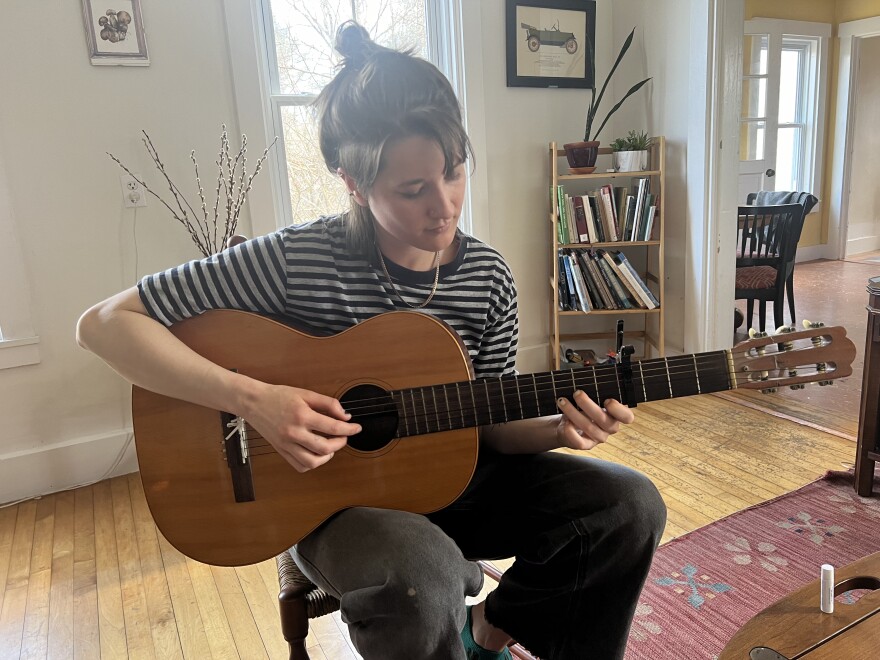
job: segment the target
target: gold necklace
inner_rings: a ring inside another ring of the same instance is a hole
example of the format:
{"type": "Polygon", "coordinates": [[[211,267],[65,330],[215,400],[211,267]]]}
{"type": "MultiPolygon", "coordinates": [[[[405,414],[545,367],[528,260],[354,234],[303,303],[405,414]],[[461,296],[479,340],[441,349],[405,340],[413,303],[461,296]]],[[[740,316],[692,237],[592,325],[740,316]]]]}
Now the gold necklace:
{"type": "Polygon", "coordinates": [[[434,296],[438,287],[440,267],[440,251],[435,252],[434,262],[433,267],[435,267],[435,276],[432,288],[426,300],[418,305],[413,305],[404,299],[396,288],[388,271],[380,248],[374,244],[378,255],[383,272],[393,291],[400,300],[409,307],[415,309],[421,309],[428,305],[434,296]]]}

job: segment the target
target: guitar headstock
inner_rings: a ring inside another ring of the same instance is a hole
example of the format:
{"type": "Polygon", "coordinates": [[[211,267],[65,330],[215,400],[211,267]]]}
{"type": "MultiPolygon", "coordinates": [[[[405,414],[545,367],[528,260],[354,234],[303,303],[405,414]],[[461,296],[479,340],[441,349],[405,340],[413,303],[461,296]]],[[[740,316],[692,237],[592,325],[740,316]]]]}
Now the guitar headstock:
{"type": "Polygon", "coordinates": [[[856,355],[855,345],[846,336],[846,329],[840,326],[826,327],[822,324],[803,321],[804,330],[798,330],[793,326],[782,326],[773,334],[750,332],[752,338],[738,344],[731,349],[732,369],[736,387],[772,391],[779,387],[789,386],[793,389],[802,389],[806,383],[817,382],[821,385],[831,384],[831,380],[848,376],[852,374],[852,363],[856,355]]]}

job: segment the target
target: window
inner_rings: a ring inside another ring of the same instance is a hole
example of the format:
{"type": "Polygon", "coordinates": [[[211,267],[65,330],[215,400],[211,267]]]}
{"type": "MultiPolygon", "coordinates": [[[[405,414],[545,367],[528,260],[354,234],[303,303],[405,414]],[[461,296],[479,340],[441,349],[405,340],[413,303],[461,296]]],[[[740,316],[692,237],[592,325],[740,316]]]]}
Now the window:
{"type": "Polygon", "coordinates": [[[821,153],[824,131],[824,82],[826,78],[828,42],[832,28],[826,24],[764,19],[746,21],[743,52],[742,106],[740,128],[740,196],[743,203],[747,193],[759,190],[818,191],[821,187],[821,153]]]}
{"type": "MultiPolygon", "coordinates": [[[[316,216],[348,208],[347,196],[339,180],[326,170],[318,148],[317,123],[311,104],[334,73],[332,44],[337,26],[351,18],[363,24],[377,43],[396,48],[412,48],[416,54],[432,61],[449,79],[459,99],[464,103],[464,70],[461,62],[463,13],[467,13],[460,0],[294,0],[225,0],[224,4],[239,125],[253,144],[268,144],[276,135],[281,139],[266,164],[268,176],[256,183],[248,202],[254,233],[264,233],[294,222],[313,220],[316,216]]],[[[461,222],[465,231],[470,231],[471,179],[461,222]]],[[[482,192],[484,182],[480,177],[476,187],[482,192]]],[[[472,118],[481,126],[482,115],[472,118]]]]}
{"type": "Polygon", "coordinates": [[[327,171],[318,147],[317,123],[312,104],[321,90],[335,74],[333,45],[337,27],[347,20],[355,20],[364,26],[374,40],[381,45],[398,49],[411,49],[422,58],[427,56],[425,0],[324,0],[304,3],[299,0],[267,0],[272,23],[269,35],[269,98],[277,135],[282,135],[286,164],[286,192],[294,222],[306,222],[326,213],[343,210],[348,207],[348,198],[337,178],[327,171]]]}

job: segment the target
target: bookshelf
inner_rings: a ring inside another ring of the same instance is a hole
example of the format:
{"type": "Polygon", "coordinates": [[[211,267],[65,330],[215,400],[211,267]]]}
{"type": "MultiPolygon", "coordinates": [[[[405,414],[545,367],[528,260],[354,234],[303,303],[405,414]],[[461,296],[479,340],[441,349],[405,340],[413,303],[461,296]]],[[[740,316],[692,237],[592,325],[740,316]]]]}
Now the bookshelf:
{"type": "Polygon", "coordinates": [[[608,172],[612,165],[611,148],[600,148],[595,172],[588,174],[569,173],[565,152],[552,141],[549,146],[550,170],[551,297],[550,306],[550,369],[556,370],[569,366],[561,354],[561,346],[577,349],[592,349],[600,358],[615,347],[617,319],[624,319],[624,341],[636,347],[636,358],[664,356],[664,311],[665,137],[654,137],[648,157],[648,170],[633,172],[608,172]],[[595,223],[605,224],[610,216],[619,218],[618,232],[640,240],[607,240],[607,231],[597,230],[595,223]],[[566,194],[571,199],[580,198],[579,205],[586,205],[582,219],[594,223],[586,237],[595,240],[583,241],[584,235],[570,217],[579,215],[575,205],[564,198],[566,194]],[[616,210],[602,217],[608,206],[599,209],[602,186],[610,186],[612,199],[616,194],[620,204],[611,203],[612,208],[625,207],[618,217],[616,210]],[[640,178],[646,180],[642,185],[652,197],[642,205],[653,203],[654,209],[648,222],[645,209],[638,206],[640,178]],[[628,275],[635,275],[651,293],[638,293],[638,282],[625,275],[625,260],[632,267],[628,275]],[[633,211],[629,218],[633,225],[627,223],[628,195],[633,196],[633,211]],[[580,282],[575,282],[574,266],[582,267],[580,282]],[[565,233],[560,226],[560,203],[563,207],[565,233]],[[609,279],[615,276],[618,280],[616,285],[609,279]],[[641,221],[635,219],[638,207],[641,221]]]}

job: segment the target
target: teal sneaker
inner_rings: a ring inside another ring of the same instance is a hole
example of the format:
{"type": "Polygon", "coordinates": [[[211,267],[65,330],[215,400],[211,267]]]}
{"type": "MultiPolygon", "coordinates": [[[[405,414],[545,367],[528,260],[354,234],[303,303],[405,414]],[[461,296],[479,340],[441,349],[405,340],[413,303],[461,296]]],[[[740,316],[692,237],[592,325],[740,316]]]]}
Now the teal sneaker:
{"type": "Polygon", "coordinates": [[[464,645],[467,660],[513,660],[509,650],[505,649],[499,652],[487,650],[477,644],[473,637],[472,630],[472,606],[466,606],[467,616],[466,624],[461,633],[461,637],[464,645]]]}

